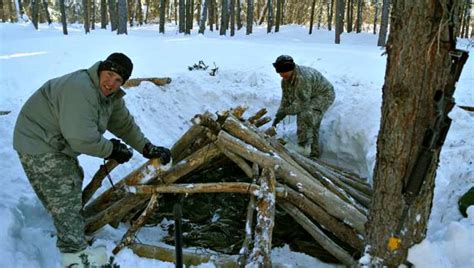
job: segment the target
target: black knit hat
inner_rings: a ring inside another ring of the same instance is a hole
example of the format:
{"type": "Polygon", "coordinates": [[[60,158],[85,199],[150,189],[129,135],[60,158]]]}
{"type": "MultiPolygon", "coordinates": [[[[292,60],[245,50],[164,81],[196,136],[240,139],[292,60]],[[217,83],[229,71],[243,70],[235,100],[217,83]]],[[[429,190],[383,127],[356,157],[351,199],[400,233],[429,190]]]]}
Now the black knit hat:
{"type": "Polygon", "coordinates": [[[287,72],[290,71],[294,70],[295,66],[295,64],[292,57],[287,55],[280,55],[273,64],[274,67],[277,73],[287,72]]]}
{"type": "Polygon", "coordinates": [[[109,70],[114,72],[118,74],[122,77],[124,83],[128,80],[131,75],[133,68],[133,64],[131,60],[125,54],[121,53],[114,53],[110,55],[109,55],[106,60],[101,63],[98,71],[109,70]]]}

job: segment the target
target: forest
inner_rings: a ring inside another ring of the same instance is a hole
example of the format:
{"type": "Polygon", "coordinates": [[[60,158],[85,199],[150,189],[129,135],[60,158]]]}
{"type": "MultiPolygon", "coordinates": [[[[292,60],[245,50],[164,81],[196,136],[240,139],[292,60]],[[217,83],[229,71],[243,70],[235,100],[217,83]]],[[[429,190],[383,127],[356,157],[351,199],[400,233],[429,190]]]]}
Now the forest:
{"type": "MultiPolygon", "coordinates": [[[[86,34],[98,27],[115,31],[119,34],[127,34],[127,27],[138,27],[145,24],[159,24],[159,33],[165,33],[165,23],[173,23],[179,26],[179,33],[190,34],[193,30],[203,34],[207,31],[219,31],[219,35],[227,35],[234,36],[235,32],[244,28],[247,35],[252,34],[253,27],[263,25],[267,27],[267,33],[278,33],[281,25],[291,24],[304,25],[309,27],[308,34],[312,34],[313,29],[320,29],[335,30],[335,43],[341,43],[340,35],[344,32],[371,32],[379,35],[377,46],[385,46],[390,19],[391,0],[385,0],[280,0],[159,0],[154,1],[148,0],[60,0],[56,1],[42,0],[0,0],[0,15],[2,22],[8,22],[31,21],[37,30],[39,23],[49,23],[57,22],[62,24],[64,34],[68,35],[67,24],[82,23],[86,34]]],[[[459,25],[456,30],[457,37],[465,38],[474,38],[473,24],[471,20],[472,6],[472,0],[463,0],[457,13],[461,16],[459,25]]]]}

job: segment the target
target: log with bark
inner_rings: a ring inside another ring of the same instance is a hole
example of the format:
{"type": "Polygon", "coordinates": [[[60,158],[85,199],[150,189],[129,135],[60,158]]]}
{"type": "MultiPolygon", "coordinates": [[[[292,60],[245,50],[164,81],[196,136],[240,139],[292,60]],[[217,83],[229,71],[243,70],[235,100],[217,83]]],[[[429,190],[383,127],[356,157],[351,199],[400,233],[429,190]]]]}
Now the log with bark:
{"type": "Polygon", "coordinates": [[[251,199],[248,205],[246,230],[239,261],[241,265],[258,263],[264,266],[271,265],[270,253],[273,226],[278,224],[274,219],[275,204],[290,215],[325,249],[342,263],[348,265],[354,264],[354,256],[362,254],[367,210],[371,197],[371,189],[367,182],[357,176],[338,167],[331,166],[318,160],[309,159],[284,147],[275,137],[275,128],[269,128],[264,131],[259,128],[272,120],[266,115],[266,109],[262,109],[246,120],[242,118],[247,108],[238,107],[215,115],[208,113],[197,115],[191,120],[194,124],[171,148],[174,164],[168,171],[162,171],[152,162],[147,162],[87,205],[85,211],[87,216],[86,233],[91,234],[106,224],[125,220],[134,220],[132,226],[113,252],[116,253],[125,246],[153,251],[145,246],[137,246],[132,239],[156,205],[160,195],[171,193],[179,194],[232,193],[248,194],[251,199]],[[222,167],[222,163],[231,163],[240,168],[249,179],[249,183],[245,182],[198,183],[176,184],[193,174],[205,176],[204,172],[222,167]],[[253,221],[253,215],[257,212],[257,220],[253,221]],[[134,215],[139,215],[136,220],[134,215]]]}
{"type": "Polygon", "coordinates": [[[171,78],[167,77],[160,78],[156,77],[151,77],[147,78],[132,78],[126,81],[124,85],[121,87],[125,88],[136,87],[140,85],[142,81],[150,82],[158,86],[163,86],[168,84],[172,82],[171,78]]]}

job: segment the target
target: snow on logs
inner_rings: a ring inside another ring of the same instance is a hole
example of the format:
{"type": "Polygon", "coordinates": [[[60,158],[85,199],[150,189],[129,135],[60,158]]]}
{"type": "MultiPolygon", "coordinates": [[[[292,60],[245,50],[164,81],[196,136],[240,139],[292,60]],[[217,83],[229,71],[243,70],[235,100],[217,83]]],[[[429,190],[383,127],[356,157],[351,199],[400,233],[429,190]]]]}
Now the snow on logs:
{"type": "MultiPolygon", "coordinates": [[[[87,204],[84,210],[86,217],[86,233],[91,234],[107,224],[116,225],[121,221],[126,221],[141,212],[121,241],[114,250],[114,255],[124,247],[129,247],[137,253],[149,257],[163,258],[162,249],[150,250],[150,246],[137,246],[134,240],[135,233],[143,226],[152,209],[156,208],[159,195],[169,193],[208,193],[213,192],[250,194],[250,199],[247,216],[246,234],[238,260],[226,257],[226,262],[234,261],[240,265],[257,265],[271,266],[271,246],[273,226],[278,224],[275,220],[275,206],[280,207],[291,216],[327,251],[345,265],[352,265],[356,263],[354,256],[363,252],[364,226],[367,220],[367,209],[371,196],[371,188],[364,180],[355,175],[336,167],[330,166],[319,160],[310,159],[286,148],[274,138],[275,130],[271,128],[264,130],[258,128],[272,120],[266,115],[266,109],[262,109],[246,120],[241,119],[247,108],[238,107],[231,110],[216,114],[208,113],[197,115],[191,120],[194,124],[171,148],[174,164],[169,170],[162,170],[158,162],[149,161],[128,175],[114,186],[87,204]],[[219,168],[220,161],[233,161],[250,179],[251,183],[235,182],[182,184],[176,183],[190,173],[205,169],[219,168]],[[252,213],[256,210],[257,216],[255,222],[252,213]],[[154,255],[149,252],[162,252],[154,255]],[[146,253],[140,251],[146,248],[146,253]]],[[[87,192],[87,201],[93,193],[87,192]]]]}

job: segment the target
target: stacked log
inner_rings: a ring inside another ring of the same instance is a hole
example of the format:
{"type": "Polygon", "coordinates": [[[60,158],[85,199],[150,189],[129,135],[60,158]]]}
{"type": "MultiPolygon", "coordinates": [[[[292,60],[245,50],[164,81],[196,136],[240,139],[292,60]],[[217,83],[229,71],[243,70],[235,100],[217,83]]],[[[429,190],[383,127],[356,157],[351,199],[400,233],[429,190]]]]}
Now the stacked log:
{"type": "MultiPolygon", "coordinates": [[[[346,171],[328,165],[319,160],[310,159],[287,149],[272,135],[276,133],[273,128],[262,130],[258,128],[271,121],[264,108],[246,120],[242,119],[246,108],[239,107],[216,115],[208,113],[197,115],[191,120],[194,124],[171,148],[174,164],[169,170],[162,170],[157,161],[149,161],[91,202],[84,208],[87,216],[86,233],[91,234],[107,224],[116,224],[121,221],[132,219],[132,215],[139,215],[121,241],[114,250],[115,254],[127,246],[135,250],[147,248],[147,252],[155,252],[147,246],[137,246],[133,237],[146,220],[151,211],[157,207],[160,194],[170,193],[207,193],[212,192],[249,194],[250,198],[247,214],[246,235],[237,261],[239,265],[254,265],[271,267],[270,255],[273,225],[279,225],[274,219],[276,205],[291,216],[327,251],[345,265],[352,265],[356,263],[353,256],[361,254],[363,250],[364,226],[367,220],[367,209],[371,196],[371,188],[364,180],[346,171]],[[191,173],[201,169],[217,168],[222,161],[233,161],[250,179],[251,183],[235,182],[182,184],[176,183],[191,173]]],[[[157,248],[156,252],[166,252],[157,248]]],[[[93,195],[87,192],[87,197],[93,195]]]]}

